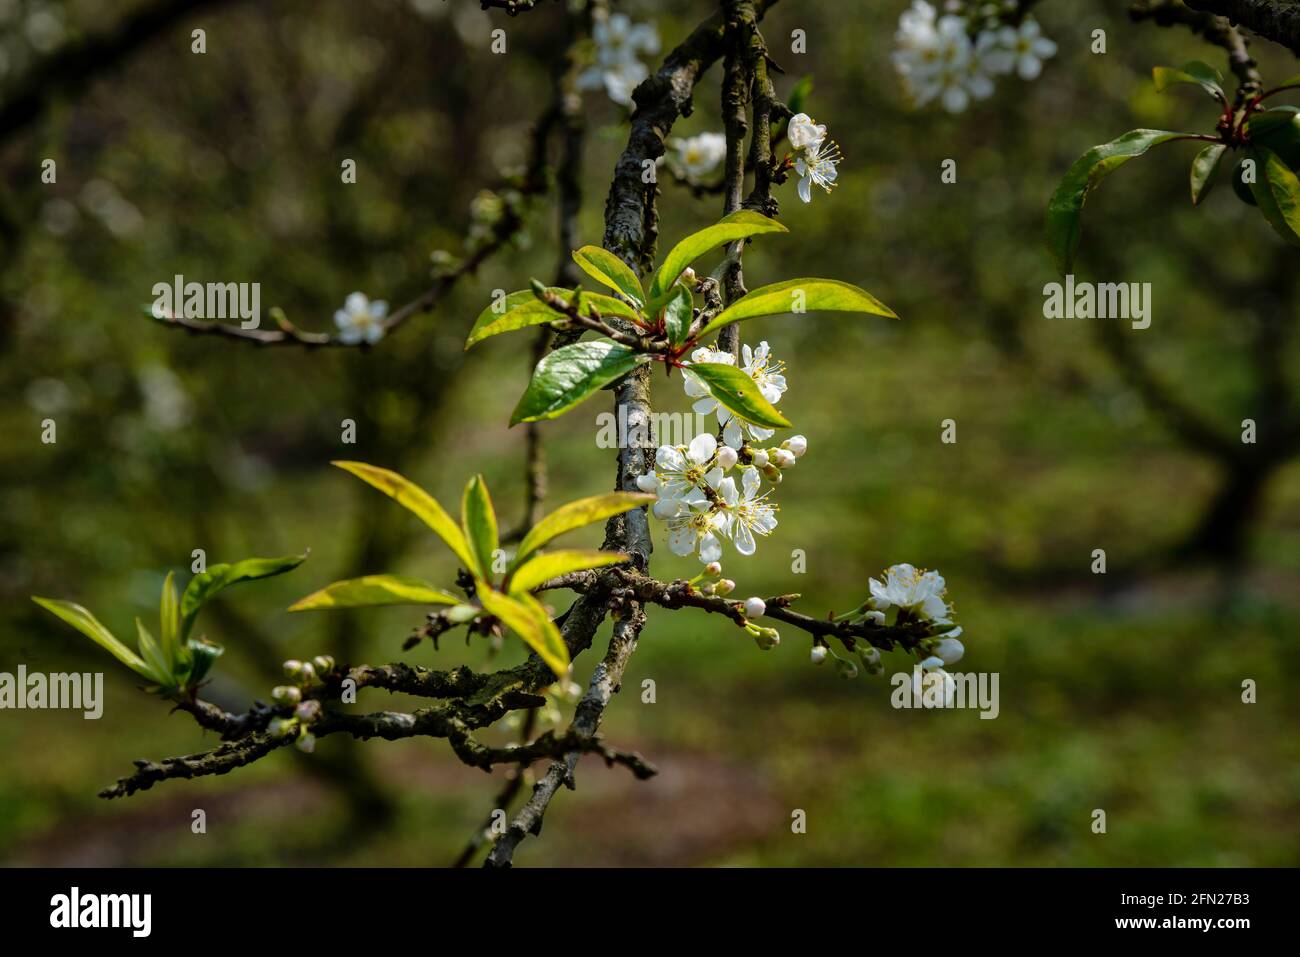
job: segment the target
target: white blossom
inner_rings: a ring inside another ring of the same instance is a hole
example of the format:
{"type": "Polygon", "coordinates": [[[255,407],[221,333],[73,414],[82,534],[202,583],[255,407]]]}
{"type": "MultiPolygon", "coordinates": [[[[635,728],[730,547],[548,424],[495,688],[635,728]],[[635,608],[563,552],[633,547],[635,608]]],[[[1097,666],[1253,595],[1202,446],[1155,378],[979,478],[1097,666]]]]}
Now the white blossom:
{"type": "Polygon", "coordinates": [[[755,596],[746,599],[743,605],[745,615],[749,618],[755,618],[762,617],[766,612],[766,603],[760,598],[755,596]]]}
{"type": "Polygon", "coordinates": [[[837,145],[833,141],[823,144],[810,145],[801,157],[796,159],[795,170],[801,178],[797,188],[798,195],[803,202],[810,203],[813,185],[819,186],[829,194],[836,184],[838,164],[843,158],[837,145]]]}
{"type": "Polygon", "coordinates": [[[792,147],[796,149],[806,149],[813,146],[820,146],[827,136],[827,129],[825,125],[818,125],[807,113],[798,113],[790,119],[787,129],[787,137],[792,147]]]}
{"type": "Polygon", "coordinates": [[[363,342],[373,344],[380,340],[385,333],[384,320],[387,315],[388,306],[387,302],[380,300],[372,302],[362,292],[354,292],[346,298],[344,308],[335,312],[334,319],[339,331],[338,340],[347,345],[355,345],[363,342]]]}
{"type": "Polygon", "coordinates": [[[918,570],[910,564],[904,563],[890,567],[884,573],[884,583],[873,578],[869,580],[870,590],[875,609],[882,612],[894,606],[936,623],[949,623],[948,615],[950,610],[943,597],[945,590],[945,580],[938,572],[918,570]]]}
{"type": "Polygon", "coordinates": [[[766,536],[771,534],[778,524],[775,515],[775,506],[766,501],[769,493],[759,494],[761,480],[757,469],[749,468],[743,470],[741,491],[737,491],[733,477],[723,478],[718,489],[731,519],[729,529],[731,539],[738,552],[743,555],[752,555],[756,547],[754,535],[766,536]]]}
{"type": "Polygon", "coordinates": [[[684,176],[694,179],[705,175],[716,169],[726,156],[726,138],[724,134],[713,132],[704,132],[688,138],[669,140],[668,145],[674,149],[669,161],[684,176]]]}
{"type": "Polygon", "coordinates": [[[592,30],[592,37],[595,44],[595,63],[578,76],[577,86],[581,89],[604,89],[611,100],[622,105],[630,105],[634,88],[649,75],[649,70],[640,59],[641,54],[656,54],[660,48],[658,32],[652,24],[634,24],[626,13],[615,13],[596,20],[592,30]]]}

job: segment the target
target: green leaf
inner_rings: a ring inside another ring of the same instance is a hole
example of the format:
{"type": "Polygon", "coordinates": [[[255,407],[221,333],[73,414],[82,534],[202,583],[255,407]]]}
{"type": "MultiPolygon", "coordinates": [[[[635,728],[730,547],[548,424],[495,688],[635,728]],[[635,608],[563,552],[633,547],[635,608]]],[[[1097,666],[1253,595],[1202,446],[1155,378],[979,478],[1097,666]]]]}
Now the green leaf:
{"type": "Polygon", "coordinates": [[[639,305],[645,302],[646,297],[640,281],[636,274],[621,258],[605,249],[592,245],[588,245],[572,252],[573,260],[582,270],[602,284],[620,293],[639,305]]]}
{"type": "MultiPolygon", "coordinates": [[[[503,300],[499,310],[490,305],[479,316],[468,337],[465,348],[469,348],[486,338],[500,334],[563,319],[561,315],[544,302],[530,289],[512,293],[503,300]]],[[[597,313],[602,317],[616,316],[633,321],[640,320],[639,311],[620,300],[600,293],[582,292],[579,303],[579,313],[590,318],[597,313]]],[[[572,301],[573,291],[551,286],[548,290],[568,302],[572,301]]]]}
{"type": "Polygon", "coordinates": [[[788,232],[785,226],[774,220],[750,210],[742,210],[729,214],[717,223],[688,236],[672,248],[653,277],[649,291],[652,300],[668,290],[687,266],[704,253],[724,244],[764,233],[788,232]]]}
{"type": "Polygon", "coordinates": [[[481,475],[476,475],[466,485],[462,499],[462,528],[476,561],[476,566],[470,570],[484,581],[490,581],[494,551],[498,548],[498,527],[495,512],[485,483],[481,475]]]}
{"type": "Polygon", "coordinates": [[[139,617],[135,617],[135,622],[138,634],[138,646],[143,659],[149,667],[148,678],[164,688],[173,688],[176,684],[172,676],[172,669],[169,665],[158,642],[145,627],[139,617]]]}
{"type": "Polygon", "coordinates": [[[1185,83],[1200,86],[1221,102],[1227,102],[1222,86],[1222,77],[1217,69],[1201,61],[1191,61],[1178,68],[1159,67],[1153,68],[1153,76],[1157,92],[1164,92],[1173,85],[1185,83]]]}
{"type": "Polygon", "coordinates": [[[206,676],[215,662],[224,652],[224,648],[214,643],[200,639],[191,639],[188,643],[188,650],[193,663],[185,682],[188,687],[193,687],[199,684],[206,676]]]}
{"type": "Polygon", "coordinates": [[[777,428],[788,427],[792,424],[762,395],[752,377],[747,373],[735,366],[722,363],[692,363],[686,368],[705,383],[714,397],[736,415],[764,428],[777,428]]]}
{"type": "Polygon", "coordinates": [[[398,605],[458,605],[462,600],[420,579],[384,574],[377,574],[335,582],[299,600],[287,609],[291,612],[325,609],[398,605]]]}
{"type": "Polygon", "coordinates": [[[1295,122],[1296,116],[1300,114],[1300,107],[1292,106],[1281,106],[1253,113],[1246,123],[1246,129],[1252,139],[1256,139],[1267,136],[1295,122]]]}
{"type": "Polygon", "coordinates": [[[188,649],[182,642],[180,634],[181,622],[178,597],[174,582],[174,573],[169,571],[163,586],[160,601],[160,643],[171,672],[176,673],[190,665],[188,649]]]}
{"type": "Polygon", "coordinates": [[[1200,151],[1195,158],[1191,167],[1190,180],[1192,204],[1197,205],[1202,201],[1214,185],[1223,156],[1227,148],[1225,144],[1213,144],[1200,151]]]}
{"type": "Polygon", "coordinates": [[[1255,146],[1247,149],[1247,157],[1256,160],[1256,181],[1250,185],[1253,197],[1268,222],[1283,239],[1293,245],[1300,245],[1300,180],[1276,154],[1264,147],[1255,146]]]}
{"type": "Polygon", "coordinates": [[[510,424],[556,418],[607,384],[622,377],[643,362],[649,361],[647,356],[607,338],[575,343],[552,351],[538,363],[527,388],[512,414],[510,424]]]}
{"type": "Polygon", "coordinates": [[[511,570],[519,568],[530,554],[560,534],[627,511],[635,507],[652,504],[656,499],[655,494],[635,492],[613,492],[572,501],[544,517],[531,528],[521,543],[511,566],[511,570]]]}
{"type": "Polygon", "coordinates": [[[219,592],[227,587],[242,582],[272,577],[289,571],[301,564],[307,557],[306,553],[299,555],[270,558],[252,558],[233,563],[216,565],[189,580],[181,600],[181,623],[179,635],[182,640],[187,639],[195,619],[201,608],[219,592]]]}
{"type": "Polygon", "coordinates": [[[490,589],[481,589],[478,597],[484,608],[522,638],[542,659],[559,678],[567,674],[570,662],[568,651],[559,632],[542,609],[539,615],[540,604],[529,596],[511,597],[490,589]]]}
{"type": "Polygon", "coordinates": [[[864,290],[850,284],[835,280],[810,278],[788,280],[754,289],[726,308],[702,329],[696,338],[700,338],[733,322],[766,315],[793,314],[798,305],[801,311],[830,311],[863,313],[898,319],[895,313],[864,290]],[[802,292],[802,303],[798,300],[802,292]]]}
{"type": "Polygon", "coordinates": [[[363,463],[350,461],[333,461],[332,464],[347,471],[388,495],[412,512],[434,531],[451,549],[466,568],[474,568],[473,557],[460,527],[433,497],[417,485],[395,472],[363,463]]]}
{"type": "Polygon", "coordinates": [[[581,571],[630,560],[628,555],[617,552],[594,550],[559,550],[534,556],[514,571],[510,577],[508,590],[512,594],[531,591],[549,579],[572,572],[581,571]]]}
{"type": "Polygon", "coordinates": [[[1093,147],[1071,166],[1049,201],[1047,213],[1047,244],[1062,275],[1071,271],[1080,240],[1080,215],[1088,194],[1105,176],[1130,159],[1143,154],[1153,146],[1172,140],[1187,137],[1195,134],[1140,129],[1131,131],[1108,143],[1093,147]]]}
{"type": "Polygon", "coordinates": [[[674,286],[667,300],[664,310],[665,329],[670,342],[675,345],[685,342],[693,319],[693,301],[690,291],[684,286],[679,284],[674,286]]]}
{"type": "Polygon", "coordinates": [[[149,667],[143,659],[118,639],[84,607],[69,601],[44,598],[33,596],[32,600],[95,642],[132,670],[144,677],[151,677],[149,667]]]}

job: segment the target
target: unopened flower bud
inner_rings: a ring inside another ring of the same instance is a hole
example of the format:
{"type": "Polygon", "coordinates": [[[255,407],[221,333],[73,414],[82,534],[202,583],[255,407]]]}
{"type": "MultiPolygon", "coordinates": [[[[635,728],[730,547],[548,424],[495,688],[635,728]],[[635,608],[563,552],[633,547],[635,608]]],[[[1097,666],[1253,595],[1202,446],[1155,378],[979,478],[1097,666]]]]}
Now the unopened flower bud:
{"type": "Polygon", "coordinates": [[[298,687],[290,686],[278,686],[272,689],[272,698],[277,704],[285,706],[296,706],[301,700],[301,691],[298,687]]]}
{"type": "Polygon", "coordinates": [[[775,464],[769,463],[767,466],[761,469],[763,475],[774,485],[779,485],[783,479],[782,471],[775,464]]]}
{"type": "Polygon", "coordinates": [[[752,451],[751,456],[753,465],[761,470],[766,468],[769,463],[769,455],[767,451],[760,449],[752,451]]]}
{"type": "Polygon", "coordinates": [[[926,658],[920,662],[920,667],[925,671],[932,671],[936,669],[942,668],[944,663],[943,659],[933,655],[926,658]]]}
{"type": "Polygon", "coordinates": [[[744,614],[749,618],[753,618],[762,617],[766,612],[766,604],[760,597],[750,597],[743,602],[744,614]]]}
{"type": "Polygon", "coordinates": [[[810,658],[812,663],[816,665],[822,664],[825,660],[829,651],[824,645],[814,645],[811,650],[810,658]]]}
{"type": "Polygon", "coordinates": [[[715,584],[714,589],[716,594],[723,596],[727,595],[734,591],[736,585],[734,581],[729,579],[721,579],[715,584]]]}
{"type": "Polygon", "coordinates": [[[759,628],[755,634],[755,642],[760,650],[767,651],[772,649],[780,644],[780,637],[776,629],[766,628],[759,628]]]}
{"type": "Polygon", "coordinates": [[[942,660],[944,664],[949,665],[954,664],[964,656],[964,645],[957,638],[945,638],[937,642],[933,650],[933,654],[942,660]]]}
{"type": "Polygon", "coordinates": [[[268,725],[268,732],[275,737],[280,737],[289,733],[295,728],[296,724],[292,719],[288,719],[281,717],[276,717],[271,720],[268,725]]]}
{"type": "Polygon", "coordinates": [[[681,272],[680,281],[689,289],[693,289],[697,283],[697,276],[692,267],[688,267],[681,272]]]}
{"type": "Polygon", "coordinates": [[[710,576],[715,577],[720,575],[722,570],[722,565],[718,561],[714,561],[705,566],[704,574],[710,576]]]}
{"type": "Polygon", "coordinates": [[[335,667],[335,660],[332,656],[326,655],[323,655],[314,657],[312,663],[318,674],[327,674],[332,672],[335,667]]]}
{"type": "Polygon", "coordinates": [[[308,730],[300,735],[298,739],[295,743],[295,747],[301,752],[310,754],[314,752],[316,743],[316,736],[308,730]]]}
{"type": "Polygon", "coordinates": [[[303,662],[294,659],[283,662],[283,669],[285,676],[292,679],[296,679],[300,676],[303,666],[303,662]]]}
{"type": "Polygon", "coordinates": [[[874,647],[860,645],[858,648],[858,657],[869,674],[875,675],[883,672],[883,664],[879,650],[874,647]]]}
{"type": "Polygon", "coordinates": [[[642,492],[651,493],[657,493],[659,486],[659,480],[657,474],[653,473],[642,474],[636,477],[636,485],[642,492]]]}
{"type": "Polygon", "coordinates": [[[802,457],[807,449],[807,440],[805,436],[801,435],[795,435],[783,442],[782,447],[789,450],[796,458],[802,457]]]}
{"type": "Polygon", "coordinates": [[[310,685],[314,683],[317,677],[315,667],[310,663],[304,663],[299,673],[299,680],[304,685],[310,685]]]}
{"type": "Polygon", "coordinates": [[[796,462],[796,456],[789,450],[783,448],[779,448],[772,451],[771,456],[772,463],[779,469],[783,470],[793,467],[796,462]]]}
{"type": "Polygon", "coordinates": [[[725,471],[730,469],[736,465],[738,460],[738,454],[735,449],[724,445],[719,448],[717,452],[717,465],[725,471]]]}
{"type": "Polygon", "coordinates": [[[307,700],[299,704],[295,710],[295,717],[302,722],[307,723],[314,722],[319,716],[322,709],[319,701],[315,700],[307,700]]]}
{"type": "Polygon", "coordinates": [[[837,658],[836,663],[837,673],[839,677],[846,679],[852,679],[857,677],[859,673],[858,667],[851,661],[847,659],[837,658]]]}

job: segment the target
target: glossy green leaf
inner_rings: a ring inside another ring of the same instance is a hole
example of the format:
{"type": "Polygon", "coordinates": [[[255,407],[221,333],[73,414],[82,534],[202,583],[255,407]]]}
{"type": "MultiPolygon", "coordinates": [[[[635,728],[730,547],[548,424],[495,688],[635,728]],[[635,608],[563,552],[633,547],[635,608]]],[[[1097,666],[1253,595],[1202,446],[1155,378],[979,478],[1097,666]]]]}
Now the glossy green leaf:
{"type": "Polygon", "coordinates": [[[652,504],[656,499],[655,494],[635,492],[611,492],[570,502],[544,517],[533,526],[521,542],[511,566],[512,570],[520,567],[528,556],[554,538],[566,532],[622,513],[636,507],[652,504]]]}
{"type": "Polygon", "coordinates": [[[388,495],[415,514],[444,541],[466,568],[472,568],[474,564],[471,552],[460,527],[437,501],[429,493],[396,472],[363,463],[350,461],[334,461],[332,464],[347,471],[388,495]]]}
{"type": "Polygon", "coordinates": [[[685,286],[678,284],[673,287],[664,308],[665,329],[670,342],[675,345],[685,342],[693,319],[693,300],[690,292],[685,286]]]}
{"type": "Polygon", "coordinates": [[[192,687],[204,680],[217,658],[224,653],[224,647],[202,639],[190,639],[187,644],[189,653],[192,660],[192,666],[185,682],[187,686],[192,687]]]}
{"type": "Polygon", "coordinates": [[[510,575],[509,593],[529,592],[543,583],[557,576],[604,566],[629,560],[629,556],[624,553],[595,550],[559,550],[533,556],[510,575]]]}
{"type": "Polygon", "coordinates": [[[325,609],[401,605],[457,605],[463,600],[420,579],[386,574],[377,574],[335,582],[299,600],[287,609],[291,612],[325,609]]]}
{"type": "Polygon", "coordinates": [[[712,395],[737,416],[765,428],[789,427],[791,423],[762,395],[756,383],[750,375],[735,366],[722,363],[691,363],[687,368],[707,385],[712,395]]]}
{"type": "Polygon", "coordinates": [[[196,617],[201,608],[219,592],[227,587],[242,582],[272,577],[289,571],[301,564],[307,558],[305,554],[272,558],[252,558],[233,563],[215,565],[190,580],[183,594],[180,607],[181,617],[180,637],[183,641],[188,637],[196,617]]]}
{"type": "MultiPolygon", "coordinates": [[[[500,307],[489,306],[480,314],[467,339],[466,349],[489,337],[562,319],[561,315],[537,297],[533,290],[523,290],[506,296],[500,307]]],[[[615,316],[630,320],[640,319],[638,311],[621,300],[607,295],[583,291],[579,301],[579,313],[590,318],[598,314],[602,317],[615,316]]],[[[551,286],[549,291],[568,302],[572,299],[573,291],[551,286]]]]}
{"type": "Polygon", "coordinates": [[[1300,113],[1300,107],[1286,105],[1268,109],[1254,113],[1246,122],[1246,129],[1251,138],[1255,140],[1266,137],[1285,127],[1289,124],[1293,124],[1300,113]]]}
{"type": "Polygon", "coordinates": [[[1059,271],[1064,275],[1071,271],[1080,240],[1080,215],[1088,194],[1102,179],[1116,168],[1158,144],[1192,135],[1165,131],[1140,129],[1131,131],[1108,143],[1093,147],[1072,165],[1050,199],[1047,212],[1047,243],[1059,271]]]}
{"type": "Polygon", "coordinates": [[[149,677],[149,667],[141,657],[118,639],[84,607],[72,602],[33,596],[33,601],[97,643],[125,665],[144,677],[149,677]]]}
{"type": "Polygon", "coordinates": [[[489,581],[492,572],[493,554],[499,545],[497,518],[485,483],[481,475],[476,475],[466,485],[462,499],[462,528],[476,562],[475,568],[471,569],[482,580],[489,581]]]}
{"type": "Polygon", "coordinates": [[[648,357],[610,339],[603,338],[575,343],[552,351],[539,362],[527,387],[512,415],[510,424],[556,418],[606,385],[620,378],[642,363],[648,361],[648,357]]]}
{"type": "Polygon", "coordinates": [[[1190,173],[1191,200],[1194,205],[1199,204],[1213,187],[1224,155],[1227,148],[1225,144],[1212,144],[1198,153],[1193,162],[1190,173]]]}
{"type": "Polygon", "coordinates": [[[572,254],[573,260],[584,272],[604,285],[620,293],[639,305],[645,302],[646,297],[639,278],[633,270],[619,257],[613,253],[600,247],[589,245],[576,250],[572,254]]]}
{"type": "Polygon", "coordinates": [[[1264,147],[1254,146],[1247,151],[1247,157],[1256,160],[1256,178],[1254,183],[1250,184],[1253,197],[1268,222],[1285,241],[1293,245],[1300,245],[1300,180],[1276,154],[1264,147]]]}
{"type": "Polygon", "coordinates": [[[898,318],[895,313],[864,290],[847,283],[828,279],[804,278],[788,280],[754,289],[722,311],[699,332],[698,339],[733,322],[766,315],[792,314],[805,311],[851,312],[898,318]]]}
{"type": "Polygon", "coordinates": [[[695,259],[707,252],[727,243],[765,233],[783,233],[789,231],[782,224],[759,213],[748,210],[741,210],[730,214],[715,224],[688,236],[672,248],[653,277],[649,291],[650,299],[656,298],[666,291],[695,259]]]}
{"type": "Polygon", "coordinates": [[[1199,86],[1222,103],[1226,100],[1222,86],[1223,78],[1217,69],[1201,61],[1191,61],[1178,68],[1164,67],[1153,68],[1153,77],[1157,92],[1163,92],[1175,84],[1190,84],[1199,86]]]}
{"type": "Polygon", "coordinates": [[[568,651],[558,631],[543,610],[540,616],[537,611],[540,605],[528,595],[512,597],[490,589],[482,589],[477,596],[485,609],[523,639],[542,659],[559,678],[567,674],[570,662],[568,651]],[[543,617],[549,625],[549,630],[543,622],[543,617]]]}

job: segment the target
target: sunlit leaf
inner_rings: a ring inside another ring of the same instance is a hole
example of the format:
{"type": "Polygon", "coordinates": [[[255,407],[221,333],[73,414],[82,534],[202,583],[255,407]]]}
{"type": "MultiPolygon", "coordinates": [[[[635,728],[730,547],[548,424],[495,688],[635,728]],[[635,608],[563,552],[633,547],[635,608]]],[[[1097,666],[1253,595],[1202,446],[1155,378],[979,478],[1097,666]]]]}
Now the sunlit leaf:
{"type": "MultiPolygon", "coordinates": [[[[467,339],[466,349],[489,337],[562,319],[565,318],[538,298],[532,290],[524,290],[507,295],[500,306],[489,306],[480,314],[467,339]]],[[[603,317],[614,316],[630,320],[640,319],[637,310],[620,300],[608,295],[583,291],[579,300],[579,314],[590,317],[597,315],[603,317]]],[[[549,291],[570,303],[573,297],[574,291],[552,286],[549,291]]]]}
{"type": "Polygon", "coordinates": [[[169,687],[174,684],[172,677],[173,672],[157,640],[146,628],[138,616],[135,620],[138,636],[138,645],[142,659],[147,663],[150,672],[148,677],[161,686],[169,687]]]}
{"type": "Polygon", "coordinates": [[[698,339],[733,322],[768,315],[793,314],[797,311],[847,312],[868,314],[898,319],[895,313],[864,290],[848,283],[828,279],[802,278],[788,280],[756,288],[723,310],[700,331],[698,339]]]}
{"type": "Polygon", "coordinates": [[[792,424],[762,395],[756,383],[750,375],[735,366],[722,363],[691,363],[687,368],[705,383],[714,397],[736,415],[763,428],[777,428],[788,427],[792,424]]]}
{"type": "Polygon", "coordinates": [[[693,261],[704,253],[727,243],[765,233],[783,233],[789,231],[782,224],[759,213],[749,210],[741,210],[730,214],[715,224],[688,236],[671,249],[654,275],[649,290],[650,299],[655,299],[667,290],[693,261]]]}
{"type": "Polygon", "coordinates": [[[664,307],[665,330],[670,342],[675,345],[685,342],[693,319],[693,301],[690,291],[680,284],[675,286],[670,294],[664,307]]]}
{"type": "Polygon", "coordinates": [[[420,579],[384,574],[377,574],[335,582],[299,600],[289,607],[290,612],[325,609],[398,605],[457,605],[463,600],[420,579]]]}
{"type": "Polygon", "coordinates": [[[434,531],[451,549],[466,568],[474,568],[473,557],[460,527],[433,497],[417,485],[396,472],[359,462],[345,461],[333,461],[334,465],[347,471],[388,495],[412,512],[434,531]]]}
{"type": "Polygon", "coordinates": [[[539,605],[527,595],[513,597],[488,589],[481,589],[478,597],[484,608],[522,638],[542,659],[559,678],[567,674],[570,661],[567,649],[558,631],[543,611],[540,616],[536,609],[539,605]]]}
{"type": "Polygon", "coordinates": [[[572,257],[576,264],[586,273],[604,285],[622,294],[638,304],[644,303],[646,297],[639,279],[634,271],[618,256],[600,247],[589,245],[572,252],[572,257]]]}
{"type": "Polygon", "coordinates": [[[522,565],[527,556],[554,538],[566,532],[654,502],[657,496],[649,493],[611,492],[570,502],[544,517],[534,525],[521,542],[511,567],[515,569],[522,565]]]}
{"type": "Polygon", "coordinates": [[[496,515],[485,483],[481,475],[476,475],[466,485],[462,500],[462,528],[475,560],[475,566],[471,569],[481,580],[490,580],[494,552],[498,547],[498,529],[496,515]]]}
{"type": "Polygon", "coordinates": [[[84,607],[72,602],[33,596],[33,601],[100,645],[122,663],[144,677],[150,677],[150,669],[141,657],[118,639],[84,607]]]}
{"type": "Polygon", "coordinates": [[[1199,86],[1221,102],[1225,102],[1226,98],[1221,84],[1223,79],[1218,70],[1201,61],[1191,61],[1178,68],[1166,67],[1157,67],[1153,69],[1153,78],[1157,92],[1163,92],[1173,85],[1186,83],[1199,86]]]}
{"type": "Polygon", "coordinates": [[[1256,178],[1254,183],[1250,184],[1253,197],[1268,222],[1285,241],[1293,245],[1300,245],[1300,180],[1275,153],[1265,147],[1255,146],[1247,150],[1247,156],[1256,160],[1256,178]]]}
{"type": "Polygon", "coordinates": [[[1193,162],[1190,175],[1191,197],[1193,204],[1199,204],[1213,187],[1224,154],[1227,148],[1225,144],[1213,144],[1199,152],[1193,162]]]}
{"type": "Polygon", "coordinates": [[[630,560],[629,556],[623,553],[597,550],[559,550],[533,556],[510,575],[509,593],[529,592],[543,583],[557,576],[604,566],[630,560]]]}

